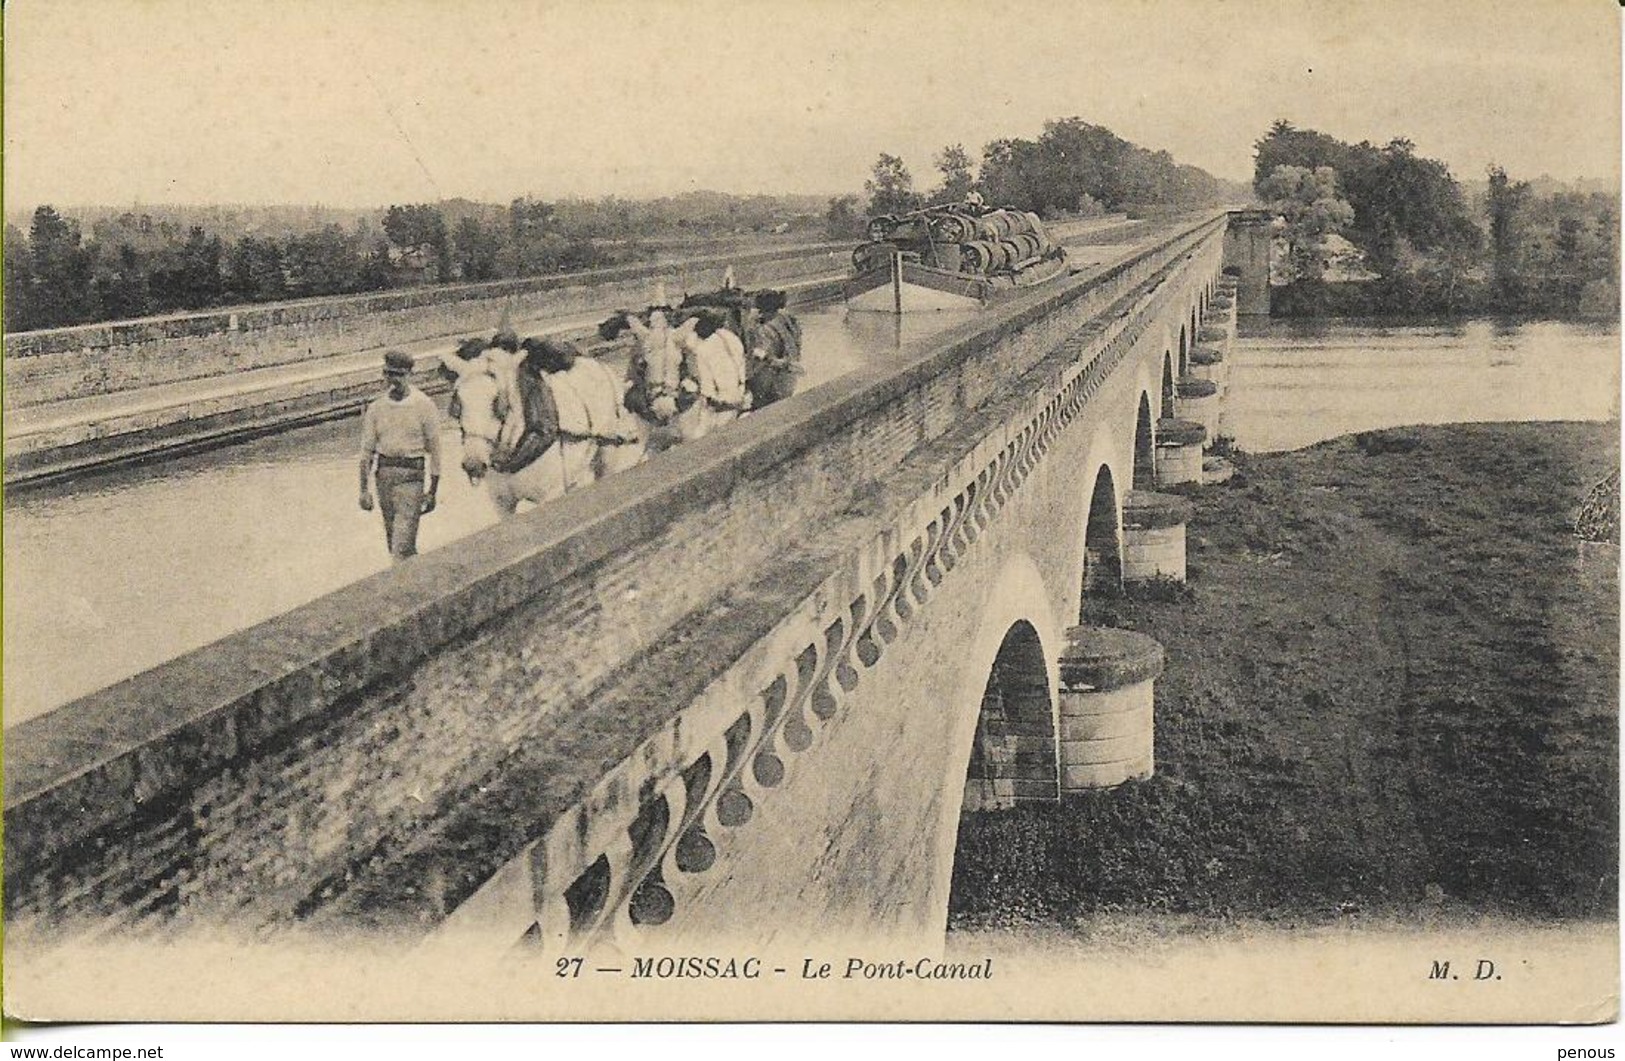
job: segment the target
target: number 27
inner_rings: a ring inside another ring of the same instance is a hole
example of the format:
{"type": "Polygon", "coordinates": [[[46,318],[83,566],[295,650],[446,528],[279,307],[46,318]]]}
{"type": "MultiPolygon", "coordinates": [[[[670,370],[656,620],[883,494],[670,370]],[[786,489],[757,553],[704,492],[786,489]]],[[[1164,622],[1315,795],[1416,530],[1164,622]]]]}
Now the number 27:
{"type": "Polygon", "coordinates": [[[581,972],[584,958],[578,957],[558,959],[556,975],[560,978],[578,978],[581,972]]]}

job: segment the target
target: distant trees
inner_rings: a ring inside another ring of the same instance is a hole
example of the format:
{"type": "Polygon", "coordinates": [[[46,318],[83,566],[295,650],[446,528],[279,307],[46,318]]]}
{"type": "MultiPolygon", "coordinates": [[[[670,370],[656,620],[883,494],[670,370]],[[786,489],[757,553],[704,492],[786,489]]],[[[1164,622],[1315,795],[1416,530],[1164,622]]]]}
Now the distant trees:
{"type": "Polygon", "coordinates": [[[283,244],[275,240],[244,236],[232,248],[228,256],[227,275],[228,289],[237,300],[252,302],[284,298],[287,294],[287,283],[284,271],[283,244]]]}
{"type": "Polygon", "coordinates": [[[1336,172],[1343,195],[1355,213],[1346,233],[1376,271],[1385,276],[1398,272],[1402,261],[1415,254],[1444,254],[1478,245],[1479,232],[1470,215],[1461,189],[1442,163],[1415,155],[1413,143],[1400,137],[1379,148],[1367,142],[1351,145],[1313,130],[1299,130],[1284,120],[1275,122],[1267,135],[1255,144],[1255,189],[1265,200],[1264,184],[1281,165],[1313,170],[1328,166],[1336,172]]]}
{"type": "MultiPolygon", "coordinates": [[[[4,249],[5,327],[17,331],[277,299],[372,291],[412,284],[494,280],[580,269],[635,259],[645,252],[639,241],[799,229],[814,237],[825,222],[823,198],[810,196],[735,196],[711,191],[642,201],[618,199],[544,201],[526,195],[501,206],[456,199],[362,211],[301,207],[181,207],[147,212],[92,210],[87,226],[47,205],[6,227],[4,249]]],[[[850,222],[842,224],[839,238],[850,238],[862,228],[854,196],[847,199],[850,222]]]]}
{"type": "Polygon", "coordinates": [[[895,214],[913,210],[923,205],[923,199],[914,192],[912,176],[903,160],[896,156],[882,152],[873,167],[871,178],[865,182],[865,192],[869,196],[868,211],[870,215],[895,214]]]}
{"type": "Polygon", "coordinates": [[[1341,233],[1353,220],[1354,212],[1350,204],[1338,195],[1337,173],[1329,166],[1321,166],[1312,171],[1298,166],[1280,165],[1262,183],[1259,190],[1270,209],[1285,220],[1285,240],[1288,250],[1286,271],[1292,281],[1319,281],[1324,277],[1327,253],[1327,237],[1341,233]]]}
{"type": "Polygon", "coordinates": [[[1498,297],[1514,301],[1522,296],[1520,249],[1523,237],[1519,230],[1519,216],[1530,190],[1528,183],[1511,181],[1503,167],[1492,165],[1488,170],[1488,184],[1485,204],[1488,222],[1490,251],[1493,281],[1498,297]]]}
{"type": "MultiPolygon", "coordinates": [[[[1482,195],[1473,201],[1442,162],[1417,155],[1413,142],[1398,137],[1379,147],[1367,142],[1351,144],[1277,120],[1255,145],[1254,190],[1284,219],[1292,280],[1315,280],[1310,259],[1298,250],[1319,224],[1315,210],[1305,208],[1305,172],[1334,171],[1336,187],[1353,214],[1342,230],[1377,277],[1358,303],[1344,299],[1348,313],[1482,312],[1565,315],[1582,312],[1612,315],[1618,304],[1617,200],[1611,195],[1560,191],[1542,196],[1531,183],[1512,179],[1500,166],[1490,166],[1482,195]]],[[[1282,302],[1290,311],[1328,312],[1330,292],[1323,288],[1316,293],[1292,292],[1282,302]]]]}
{"type": "Polygon", "coordinates": [[[1540,193],[1537,184],[1513,179],[1499,166],[1489,167],[1483,210],[1489,237],[1489,272],[1498,310],[1518,313],[1541,312],[1617,316],[1619,297],[1619,257],[1616,198],[1606,193],[1585,194],[1563,190],[1540,193]]]}
{"type": "Polygon", "coordinates": [[[955,144],[944,148],[935,159],[935,164],[942,177],[942,184],[930,194],[928,202],[934,204],[962,203],[975,186],[974,163],[962,144],[955,144]]]}
{"type": "Polygon", "coordinates": [[[383,221],[383,228],[391,243],[401,251],[401,261],[408,268],[424,271],[428,280],[447,279],[451,276],[449,239],[445,220],[440,210],[428,203],[404,206],[389,206],[383,221]]]}
{"type": "Polygon", "coordinates": [[[864,220],[857,212],[858,199],[854,194],[830,198],[824,217],[824,234],[831,239],[855,238],[863,233],[864,220]]]}
{"type": "Polygon", "coordinates": [[[979,190],[990,205],[1007,206],[1051,216],[1061,213],[1091,215],[1109,210],[1148,207],[1192,207],[1215,204],[1229,194],[1227,185],[1198,168],[1177,163],[1166,151],[1148,151],[1103,128],[1075,117],[1046,121],[1039,139],[999,138],[984,145],[978,165],[962,144],[947,145],[933,160],[943,182],[923,198],[914,192],[912,179],[902,158],[881,153],[865,186],[871,214],[904,212],[924,204],[961,202],[970,191],[979,190]]]}
{"type": "Polygon", "coordinates": [[[1217,203],[1227,194],[1223,183],[1196,167],[1178,164],[1167,152],[1146,150],[1101,127],[1074,117],[1047,122],[1038,140],[1004,139],[991,142],[984,151],[981,179],[990,200],[1045,214],[1060,212],[1088,214],[1141,207],[1191,207],[1217,203]]]}
{"type": "Polygon", "coordinates": [[[459,220],[453,233],[454,263],[462,278],[471,281],[482,281],[496,279],[501,275],[499,261],[503,247],[502,235],[499,230],[486,226],[478,217],[466,216],[459,220]]]}
{"type": "Polygon", "coordinates": [[[286,294],[298,297],[360,290],[363,259],[362,249],[356,237],[335,225],[328,225],[315,232],[290,236],[283,249],[281,265],[286,294]]]}
{"type": "MultiPolygon", "coordinates": [[[[70,324],[87,318],[94,304],[92,281],[94,273],[94,256],[83,246],[79,223],[63,217],[51,206],[41,206],[34,213],[27,240],[28,255],[22,262],[20,302],[33,318],[47,323],[41,326],[70,324]]],[[[8,287],[12,280],[9,267],[7,274],[8,287]]]]}
{"type": "Polygon", "coordinates": [[[980,182],[986,199],[993,204],[1014,206],[1048,216],[1063,205],[1056,200],[1063,194],[1051,181],[1054,175],[1038,143],[1018,139],[1005,138],[994,140],[985,146],[982,157],[980,182]]]}

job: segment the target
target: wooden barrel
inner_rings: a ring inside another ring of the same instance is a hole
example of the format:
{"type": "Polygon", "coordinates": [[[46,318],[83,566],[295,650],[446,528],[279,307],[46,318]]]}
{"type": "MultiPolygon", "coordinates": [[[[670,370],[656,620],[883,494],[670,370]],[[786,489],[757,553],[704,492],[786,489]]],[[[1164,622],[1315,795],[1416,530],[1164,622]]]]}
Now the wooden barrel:
{"type": "Polygon", "coordinates": [[[962,213],[947,213],[935,219],[933,226],[933,233],[936,239],[942,242],[957,244],[977,237],[979,227],[976,219],[962,213]]]}
{"type": "Polygon", "coordinates": [[[891,215],[882,215],[870,219],[867,224],[868,235],[871,242],[879,242],[889,239],[893,230],[897,225],[897,218],[891,215]]]}
{"type": "Polygon", "coordinates": [[[998,245],[1002,253],[1004,269],[1013,267],[1027,256],[1022,246],[1016,242],[1017,237],[1011,237],[1000,241],[998,245]]]}
{"type": "Polygon", "coordinates": [[[991,225],[998,238],[1002,239],[1012,234],[1016,229],[1015,215],[1011,211],[1003,210],[997,210],[982,218],[991,225]]]}
{"type": "Polygon", "coordinates": [[[960,244],[962,269],[969,272],[986,273],[991,269],[996,258],[996,244],[986,240],[976,240],[960,244]]]}
{"type": "Polygon", "coordinates": [[[1031,233],[1033,229],[1027,213],[1014,211],[1005,211],[1010,230],[1006,238],[1013,238],[1018,235],[1031,233]]]}

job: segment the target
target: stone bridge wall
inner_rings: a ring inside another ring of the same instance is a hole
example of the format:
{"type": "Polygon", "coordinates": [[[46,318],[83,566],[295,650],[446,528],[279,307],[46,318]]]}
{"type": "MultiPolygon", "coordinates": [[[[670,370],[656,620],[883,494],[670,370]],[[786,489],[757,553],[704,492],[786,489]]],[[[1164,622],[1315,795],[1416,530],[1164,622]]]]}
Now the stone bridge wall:
{"type": "MultiPolygon", "coordinates": [[[[755,811],[741,771],[761,782],[763,738],[797,743],[788,705],[817,720],[910,603],[904,592],[950,563],[988,503],[1031,471],[1064,406],[1094,394],[1064,341],[1086,327],[1108,346],[1147,284],[1186,269],[1217,271],[1218,219],[1185,225],[1114,268],[1029,295],[1007,310],[944,335],[913,359],[852,374],[581,493],[351,587],[7,731],[5,779],[7,927],[17,934],[156,921],[249,927],[370,924],[413,933],[540,924],[549,936],[602,929],[637,903],[663,905],[660,886],[628,896],[652,865],[677,857],[696,814],[716,815],[719,827],[755,811]],[[1011,385],[1030,370],[1052,380],[1036,392],[1011,385]]],[[[850,802],[855,788],[846,783],[810,798],[850,802]]],[[[887,840],[874,832],[855,845],[876,852],[887,840]]]]}
{"type": "MultiPolygon", "coordinates": [[[[485,283],[449,285],[274,303],[10,334],[5,337],[6,401],[15,408],[383,347],[493,327],[506,306],[515,319],[597,312],[607,306],[647,304],[658,282],[665,282],[671,295],[717,288],[729,266],[742,286],[782,285],[844,274],[850,266],[850,241],[753,251],[749,249],[586,272],[485,283]]],[[[1087,231],[1094,236],[1121,230],[1094,220],[1052,225],[1053,236],[1063,240],[1087,231]]]]}
{"type": "Polygon", "coordinates": [[[849,244],[829,244],[488,283],[451,285],[239,307],[232,309],[18,333],[5,337],[6,398],[14,408],[323,357],[494,327],[506,306],[514,319],[593,312],[609,304],[646,305],[657,282],[665,281],[673,298],[685,291],[719,287],[726,269],[732,266],[742,287],[785,284],[839,273],[849,266],[849,244]]]}

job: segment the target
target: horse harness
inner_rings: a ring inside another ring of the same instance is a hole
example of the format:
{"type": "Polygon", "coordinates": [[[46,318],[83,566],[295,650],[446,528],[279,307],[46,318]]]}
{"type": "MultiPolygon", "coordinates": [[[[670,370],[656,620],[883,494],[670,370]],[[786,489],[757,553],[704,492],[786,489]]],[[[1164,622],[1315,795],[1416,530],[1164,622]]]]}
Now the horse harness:
{"type": "MultiPolygon", "coordinates": [[[[570,397],[580,411],[586,427],[586,432],[579,432],[563,426],[562,417],[557,418],[556,436],[562,441],[592,442],[602,445],[624,445],[639,442],[638,437],[619,432],[606,433],[594,421],[593,408],[577,388],[576,382],[569,378],[572,369],[561,372],[541,374],[538,379],[553,392],[555,409],[561,394],[570,397]]],[[[605,373],[612,390],[617,389],[612,377],[605,373]]],[[[577,365],[588,363],[599,369],[598,363],[577,361],[577,365]]]]}

